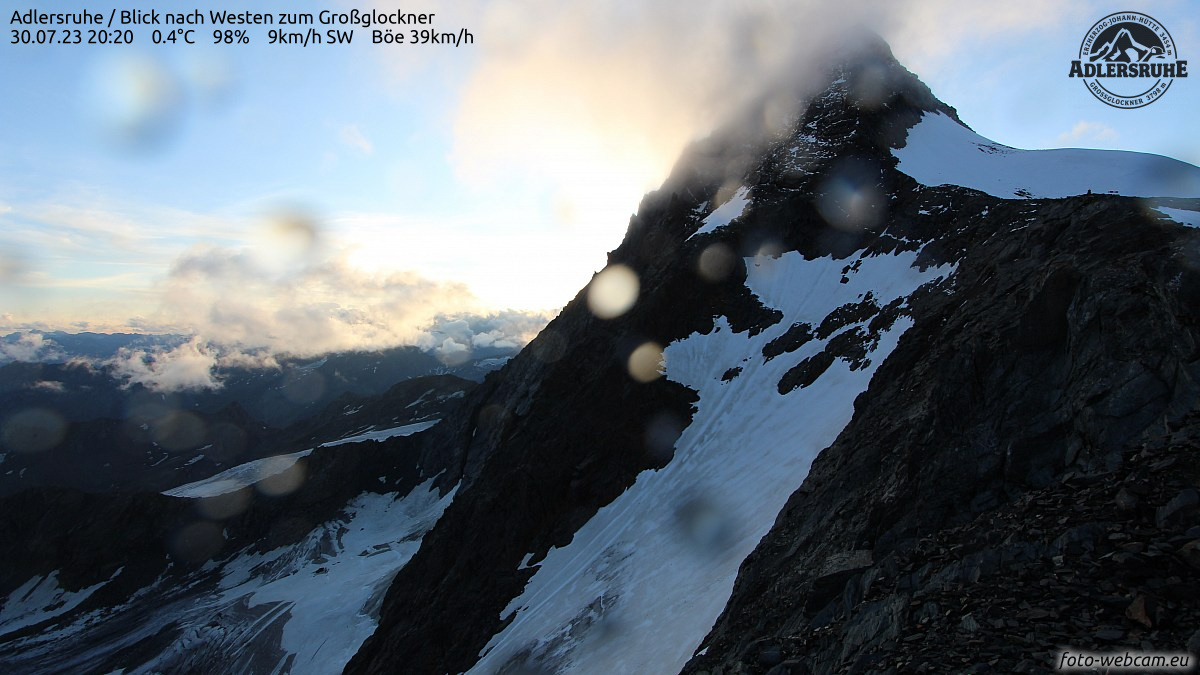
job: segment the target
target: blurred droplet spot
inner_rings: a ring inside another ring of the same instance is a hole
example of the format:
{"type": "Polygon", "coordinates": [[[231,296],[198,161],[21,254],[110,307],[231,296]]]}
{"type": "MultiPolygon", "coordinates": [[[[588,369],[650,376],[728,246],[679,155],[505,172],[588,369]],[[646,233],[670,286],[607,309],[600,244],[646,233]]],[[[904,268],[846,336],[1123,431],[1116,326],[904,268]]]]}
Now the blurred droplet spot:
{"type": "Polygon", "coordinates": [[[635,348],[628,358],[627,363],[627,369],[631,377],[636,381],[642,383],[648,383],[658,379],[664,374],[665,368],[663,350],[660,344],[650,341],[642,344],[635,348]]]}
{"type": "Polygon", "coordinates": [[[488,430],[496,428],[506,424],[511,416],[511,413],[507,407],[500,404],[492,404],[485,405],[480,411],[477,420],[478,426],[484,430],[488,430]]]}
{"type": "Polygon", "coordinates": [[[593,638],[601,645],[619,640],[632,628],[633,624],[624,615],[620,609],[619,598],[605,598],[603,610],[597,619],[592,630],[593,638]]]}
{"type": "Polygon", "coordinates": [[[719,242],[707,246],[701,253],[697,261],[697,272],[704,280],[713,283],[719,283],[727,278],[733,269],[736,257],[732,249],[725,244],[719,242]]]}
{"type": "Polygon", "coordinates": [[[253,494],[252,490],[235,481],[222,481],[213,485],[213,489],[228,489],[228,492],[207,497],[200,498],[196,503],[196,510],[203,517],[209,520],[220,521],[243,513],[250,504],[253,494]]]}
{"type": "Polygon", "coordinates": [[[554,219],[558,224],[569,227],[577,224],[579,219],[577,206],[573,201],[565,197],[560,197],[554,201],[553,209],[554,219]]]}
{"type": "Polygon", "coordinates": [[[777,137],[787,132],[796,122],[798,103],[789,91],[768,96],[762,104],[762,125],[766,137],[777,137]]]}
{"type": "Polygon", "coordinates": [[[201,564],[219,553],[225,542],[225,536],[222,527],[215,523],[206,521],[199,521],[183,527],[172,536],[168,544],[171,555],[181,561],[191,564],[201,564]]]}
{"type": "Polygon", "coordinates": [[[195,449],[205,444],[207,433],[207,426],[200,417],[190,412],[173,410],[151,421],[150,431],[152,440],[165,449],[172,452],[179,452],[195,449]]]}
{"type": "Polygon", "coordinates": [[[761,278],[771,278],[779,268],[777,263],[786,250],[780,241],[772,237],[768,237],[753,244],[749,250],[751,260],[747,263],[754,266],[757,275],[761,278]]]}
{"type": "Polygon", "coordinates": [[[302,486],[306,477],[306,462],[302,459],[297,460],[283,455],[266,459],[259,468],[259,478],[254,487],[261,493],[268,496],[282,496],[292,493],[302,486]]]}
{"type": "Polygon", "coordinates": [[[306,405],[316,402],[324,395],[326,387],[325,378],[320,372],[308,369],[293,369],[286,374],[280,389],[284,397],[292,403],[299,405],[306,405]]]}
{"type": "Polygon", "coordinates": [[[203,105],[214,108],[225,107],[234,101],[237,91],[237,78],[235,69],[229,60],[217,53],[208,53],[199,57],[185,61],[183,69],[183,76],[191,91],[195,92],[195,98],[203,105]]]}
{"type": "Polygon", "coordinates": [[[878,186],[879,170],[866,160],[847,159],[839,162],[824,176],[816,202],[817,209],[826,222],[835,228],[848,232],[858,232],[882,224],[886,211],[886,197],[878,186]]]}
{"type": "Polygon", "coordinates": [[[675,512],[675,523],[684,542],[696,553],[708,556],[717,556],[729,549],[736,540],[736,527],[731,517],[710,497],[702,493],[695,493],[681,501],[677,506],[675,512]]]}
{"type": "Polygon", "coordinates": [[[676,444],[685,427],[684,420],[671,412],[662,411],[655,413],[648,421],[644,433],[644,441],[647,452],[655,461],[664,464],[673,457],[676,444]]]}
{"type": "Polygon", "coordinates": [[[33,270],[29,257],[19,250],[10,248],[0,249],[0,285],[19,285],[26,282],[33,270]]]}
{"type": "Polygon", "coordinates": [[[212,446],[204,451],[206,457],[216,462],[229,463],[242,454],[246,447],[246,434],[241,428],[231,423],[221,422],[211,427],[208,439],[212,446]]]}
{"type": "Polygon", "coordinates": [[[29,408],[14,413],[7,418],[0,429],[0,438],[5,448],[22,453],[35,453],[49,450],[57,446],[65,436],[69,425],[66,419],[55,411],[44,408],[29,408]]]}
{"type": "Polygon", "coordinates": [[[296,205],[280,206],[266,216],[265,225],[268,242],[280,253],[294,257],[308,254],[318,243],[320,231],[319,221],[314,212],[310,209],[296,205]]]}
{"type": "Polygon", "coordinates": [[[184,112],[184,90],[177,76],[166,68],[161,61],[144,54],[120,54],[105,56],[96,61],[83,86],[81,106],[85,121],[97,131],[105,143],[119,150],[138,152],[157,151],[169,144],[179,133],[184,112]]]}
{"type": "Polygon", "coordinates": [[[850,85],[850,100],[856,107],[866,110],[874,110],[882,106],[887,99],[891,92],[890,73],[883,64],[870,64],[857,70],[850,85]]]}
{"type": "Polygon", "coordinates": [[[535,358],[544,363],[554,363],[558,361],[565,355],[567,348],[567,342],[558,332],[552,329],[545,329],[530,343],[529,348],[535,358]]]}
{"type": "Polygon", "coordinates": [[[614,264],[606,268],[594,277],[588,287],[587,298],[588,307],[595,316],[602,319],[611,319],[621,316],[630,310],[636,302],[640,288],[640,284],[637,274],[627,266],[622,264],[614,264]]]}
{"type": "Polygon", "coordinates": [[[278,203],[264,209],[255,220],[249,232],[253,262],[263,272],[282,277],[302,273],[322,257],[326,242],[323,232],[323,222],[317,210],[305,205],[293,203],[278,203]]]}
{"type": "MultiPolygon", "coordinates": [[[[743,179],[739,177],[727,181],[721,185],[718,189],[713,201],[714,207],[718,208],[731,200],[737,191],[743,187],[743,179]]],[[[732,162],[729,170],[733,175],[737,175],[741,172],[736,168],[736,162],[732,162]]]]}

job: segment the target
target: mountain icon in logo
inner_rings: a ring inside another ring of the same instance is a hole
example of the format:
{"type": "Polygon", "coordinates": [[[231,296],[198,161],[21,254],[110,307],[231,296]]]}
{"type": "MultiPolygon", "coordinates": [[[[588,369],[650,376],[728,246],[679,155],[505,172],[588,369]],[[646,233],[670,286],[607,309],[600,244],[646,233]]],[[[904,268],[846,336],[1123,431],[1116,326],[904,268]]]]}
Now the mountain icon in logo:
{"type": "Polygon", "coordinates": [[[1147,62],[1154,57],[1165,58],[1165,48],[1161,40],[1152,31],[1146,30],[1139,41],[1131,32],[1130,27],[1139,28],[1138,24],[1123,23],[1112,26],[1119,31],[1115,35],[1105,41],[1112,29],[1100,35],[1096,41],[1097,45],[1088,58],[1092,62],[1102,59],[1106,62],[1119,63],[1132,63],[1147,62]]]}

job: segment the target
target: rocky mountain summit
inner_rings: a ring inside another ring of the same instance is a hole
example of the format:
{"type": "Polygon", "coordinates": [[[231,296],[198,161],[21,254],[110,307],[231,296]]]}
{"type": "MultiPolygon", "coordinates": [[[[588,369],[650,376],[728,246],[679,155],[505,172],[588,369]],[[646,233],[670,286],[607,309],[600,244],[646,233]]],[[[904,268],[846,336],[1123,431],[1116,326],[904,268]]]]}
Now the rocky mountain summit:
{"type": "Polygon", "coordinates": [[[1200,169],[1174,160],[1132,153],[1074,150],[1020,151],[977,136],[877,42],[831,63],[822,79],[791,91],[798,113],[785,129],[766,126],[757,110],[691,147],[663,187],[645,198],[608,265],[524,351],[448,407],[435,425],[384,441],[315,448],[301,458],[306,478],[284,493],[274,487],[289,467],[237,488],[205,480],[164,495],[94,496],[65,491],[27,492],[0,500],[3,557],[24,562],[0,574],[0,663],[26,670],[102,670],[475,673],[628,672],[781,673],[1051,670],[1058,647],[1185,650],[1196,629],[1197,400],[1200,351],[1200,169]]]}

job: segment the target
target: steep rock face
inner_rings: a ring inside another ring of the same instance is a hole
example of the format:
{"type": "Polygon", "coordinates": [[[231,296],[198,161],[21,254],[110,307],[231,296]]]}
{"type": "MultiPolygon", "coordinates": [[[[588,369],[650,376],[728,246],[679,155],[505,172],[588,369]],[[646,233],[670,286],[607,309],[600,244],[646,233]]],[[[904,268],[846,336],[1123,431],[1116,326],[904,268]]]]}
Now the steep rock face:
{"type": "MultiPolygon", "coordinates": [[[[1194,404],[1194,334],[1188,307],[1195,293],[1190,231],[1138,200],[1099,195],[1060,200],[1014,199],[1055,193],[1056,168],[995,181],[997,162],[969,167],[984,192],[936,183],[926,131],[943,118],[965,132],[947,141],[964,157],[993,156],[1020,166],[1025,156],[975,136],[879,45],[832,73],[829,87],[811,98],[789,134],[758,145],[741,134],[716,135],[686,156],[663,190],[646,198],[610,263],[629,265],[642,281],[638,302],[626,316],[606,321],[590,316],[581,293],[531,346],[477,392],[475,418],[456,427],[465,479],[454,503],[389,589],[378,629],[347,667],[347,672],[462,672],[667,671],[682,667],[726,602],[736,565],[775,521],[775,528],[743,566],[728,606],[689,670],[763,668],[750,642],[783,635],[827,606],[852,576],[925,533],[964,523],[1054,479],[1068,467],[1095,472],[1118,464],[1124,447],[1152,426],[1183,415],[1194,404]],[[629,378],[624,361],[646,339],[666,346],[666,377],[645,385],[629,378]],[[799,492],[810,458],[828,445],[799,492]],[[923,141],[903,149],[917,126],[923,141]],[[728,272],[711,274],[715,258],[728,272]]],[[[1198,194],[1196,168],[1152,157],[1166,196],[1198,194]]],[[[1122,183],[1128,165],[1087,174],[1097,191],[1135,192],[1158,182],[1122,183]]],[[[817,668],[836,669],[838,657],[812,657],[817,668]]]]}
{"type": "MultiPolygon", "coordinates": [[[[821,129],[821,142],[753,144],[740,135],[718,136],[693,150],[662,190],[647,197],[631,224],[624,244],[610,255],[610,263],[628,265],[641,280],[637,304],[615,321],[593,317],[582,292],[521,355],[477,390],[475,417],[439,429],[447,446],[461,445],[464,482],[453,504],[409,565],[398,575],[383,605],[380,628],[348,667],[348,671],[386,672],[401,664],[414,672],[455,672],[470,669],[489,642],[513,617],[500,618],[552,549],[567,550],[578,530],[627,491],[641,473],[672,463],[672,446],[694,411],[696,395],[669,377],[646,384],[632,380],[626,366],[632,350],[648,341],[664,346],[693,335],[713,333],[721,316],[725,330],[754,337],[781,321],[784,312],[766,305],[746,286],[749,268],[743,258],[763,249],[799,250],[810,256],[857,251],[877,233],[830,228],[816,211],[809,194],[821,168],[845,159],[875,158],[927,108],[954,114],[919,85],[892,96],[891,108],[867,118],[845,104],[849,85],[817,101],[805,123],[821,129]],[[741,226],[692,237],[731,194],[731,179],[755,187],[754,206],[740,217],[741,226]],[[701,258],[714,249],[727,269],[721,274],[704,274],[701,258]]],[[[499,667],[561,668],[579,660],[548,655],[518,639],[499,667]]],[[[877,160],[861,160],[872,186],[892,180],[877,160]]],[[[687,514],[691,501],[667,497],[666,508],[687,514]]],[[[893,238],[878,244],[887,253],[902,243],[893,238]]],[[[885,74],[899,68],[892,62],[879,62],[885,74]]],[[[678,519],[669,512],[659,514],[669,526],[678,519]]],[[[600,591],[595,599],[614,598],[616,591],[600,591]]],[[[584,629],[597,622],[584,618],[584,629]]]]}
{"type": "MultiPolygon", "coordinates": [[[[1124,469],[1132,454],[1171,429],[1193,428],[1200,370],[1195,300],[1200,289],[1195,260],[1196,232],[1149,214],[1141,200],[1082,197],[1060,201],[993,204],[987,218],[969,224],[950,239],[966,238],[951,295],[929,294],[913,302],[914,324],[858,402],[854,420],[820,457],[765,539],[743,565],[732,599],[707,641],[707,653],[689,663],[688,672],[756,672],[791,658],[799,673],[868,669],[929,621],[925,597],[934,590],[968,592],[980,572],[971,573],[971,554],[989,560],[992,583],[1020,587],[1013,561],[1014,537],[1002,548],[986,531],[941,564],[925,564],[929,537],[976,522],[1026,494],[1081,476],[1105,476],[1124,469]],[[886,593],[866,593],[888,584],[886,593]]],[[[1039,649],[1032,639],[1025,653],[1004,652],[1003,631],[994,630],[977,658],[1004,656],[1003,670],[1022,663],[1039,649]]],[[[1096,646],[1090,626],[1074,627],[1064,620],[1063,644],[1096,646]]],[[[1159,648],[1183,650],[1187,635],[1159,642],[1159,648]]],[[[1104,595],[1096,588],[1070,592],[1087,609],[1089,595],[1104,595]]],[[[1031,556],[1048,560],[1063,551],[1047,546],[1031,556]]],[[[1057,562],[1063,572],[1087,565],[1074,558],[1057,562]]],[[[1187,573],[1188,565],[1177,564],[1160,578],[1187,573]]],[[[1036,668],[1050,668],[1048,655],[1039,651],[1036,668]]],[[[1183,535],[1187,526],[1179,525],[1159,538],[1183,535]]],[[[1132,602],[1138,587],[1121,588],[1132,602]]],[[[969,605],[956,613],[956,619],[972,612],[969,605]]],[[[1195,471],[1180,477],[1195,482],[1195,471]]]]}

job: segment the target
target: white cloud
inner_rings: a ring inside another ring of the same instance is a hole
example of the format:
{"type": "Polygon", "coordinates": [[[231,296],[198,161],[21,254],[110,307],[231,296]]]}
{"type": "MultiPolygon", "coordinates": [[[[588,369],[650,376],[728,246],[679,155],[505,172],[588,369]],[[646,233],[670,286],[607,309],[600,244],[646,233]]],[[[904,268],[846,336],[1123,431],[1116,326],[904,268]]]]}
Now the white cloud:
{"type": "Polygon", "coordinates": [[[1119,138],[1118,132],[1111,127],[1102,123],[1080,120],[1070,131],[1061,133],[1058,137],[1058,142],[1065,144],[1075,144],[1083,142],[1090,142],[1102,144],[1110,144],[1116,142],[1119,138]]]}
{"type": "Polygon", "coordinates": [[[288,266],[268,266],[250,251],[217,247],[197,247],[174,261],[164,289],[162,322],[184,327],[214,343],[246,349],[265,349],[272,353],[307,355],[358,349],[375,349],[418,342],[424,334],[422,328],[440,314],[477,310],[473,297],[462,284],[432,281],[412,272],[367,273],[348,265],[338,253],[292,261],[288,266]]]}
{"type": "Polygon", "coordinates": [[[174,262],[163,290],[163,307],[154,324],[194,336],[189,342],[169,350],[125,350],[107,362],[117,377],[161,391],[220,387],[221,368],[277,367],[280,357],[307,357],[334,352],[376,350],[411,344],[431,351],[450,364],[462,363],[482,348],[519,348],[529,341],[551,317],[544,314],[511,310],[489,313],[479,307],[471,293],[461,284],[429,280],[414,273],[369,273],[345,264],[344,257],[329,251],[296,259],[284,267],[266,265],[250,250],[198,246],[174,262]]]}
{"type": "Polygon", "coordinates": [[[125,381],[127,385],[140,384],[156,391],[169,392],[190,389],[218,389],[222,385],[214,372],[218,364],[216,350],[197,337],[173,349],[151,351],[122,348],[115,357],[104,363],[111,367],[114,377],[125,381]]]}
{"type": "Polygon", "coordinates": [[[39,362],[48,360],[65,358],[60,345],[36,332],[28,332],[19,335],[13,340],[0,340],[0,364],[11,361],[26,362],[39,362]]]}
{"type": "Polygon", "coordinates": [[[439,25],[466,26],[482,38],[472,48],[472,59],[454,116],[454,162],[460,177],[472,185],[537,184],[552,194],[559,220],[569,225],[623,229],[630,205],[663,180],[687,143],[755,104],[763,125],[770,131],[796,109],[796,97],[830,54],[843,48],[847,26],[864,25],[882,34],[909,67],[934,69],[982,43],[1050,33],[1065,21],[1083,20],[1093,5],[1086,0],[1067,0],[1049,5],[1039,0],[1013,0],[1003,3],[963,3],[956,0],[846,0],[832,13],[827,3],[814,0],[723,0],[599,3],[582,0],[527,0],[519,2],[464,1],[436,8],[439,25]]]}
{"type": "Polygon", "coordinates": [[[41,380],[33,383],[30,387],[31,389],[46,391],[56,393],[62,393],[66,391],[66,386],[63,382],[57,381],[51,381],[41,380]]]}

